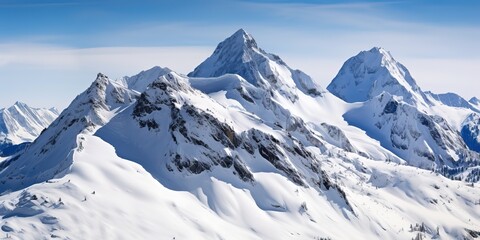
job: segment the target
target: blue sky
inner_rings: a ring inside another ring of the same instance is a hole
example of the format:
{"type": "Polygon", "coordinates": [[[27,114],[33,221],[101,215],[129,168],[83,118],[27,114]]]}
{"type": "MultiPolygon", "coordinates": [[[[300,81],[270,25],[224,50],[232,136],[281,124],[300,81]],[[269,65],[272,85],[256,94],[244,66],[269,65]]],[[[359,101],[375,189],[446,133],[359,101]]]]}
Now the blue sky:
{"type": "Polygon", "coordinates": [[[313,77],[325,87],[335,75],[345,60],[363,50],[367,50],[374,46],[381,46],[390,51],[394,57],[406,66],[423,89],[441,93],[449,91],[457,92],[466,98],[480,95],[480,85],[477,70],[480,65],[480,1],[321,1],[309,1],[267,0],[261,1],[239,0],[182,1],[124,0],[88,0],[78,1],[52,0],[48,1],[0,0],[0,107],[8,106],[19,100],[38,107],[66,107],[71,100],[91,83],[98,72],[102,72],[113,78],[131,75],[156,65],[165,66],[186,74],[211,53],[217,44],[239,28],[243,28],[255,37],[259,45],[267,51],[278,54],[292,67],[302,69],[313,77]]]}

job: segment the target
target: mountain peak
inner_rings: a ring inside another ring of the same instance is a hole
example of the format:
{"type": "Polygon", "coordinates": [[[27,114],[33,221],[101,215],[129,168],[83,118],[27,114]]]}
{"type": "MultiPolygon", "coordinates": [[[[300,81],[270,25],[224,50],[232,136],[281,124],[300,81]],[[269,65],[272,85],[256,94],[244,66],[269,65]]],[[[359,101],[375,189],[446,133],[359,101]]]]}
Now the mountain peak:
{"type": "Polygon", "coordinates": [[[322,91],[317,83],[306,74],[298,70],[291,69],[279,56],[268,53],[258,47],[257,43],[251,35],[242,29],[240,29],[219,44],[211,56],[194,69],[195,70],[187,75],[190,77],[219,77],[226,74],[237,74],[246,80],[251,84],[269,91],[275,89],[288,98],[293,101],[297,98],[296,93],[297,89],[309,95],[316,96],[320,96],[322,91]]]}
{"type": "Polygon", "coordinates": [[[220,44],[224,43],[224,45],[242,45],[248,48],[254,48],[258,49],[258,47],[254,38],[242,28],[238,30],[232,35],[220,44]]]}
{"type": "Polygon", "coordinates": [[[258,48],[257,44],[251,35],[247,33],[242,29],[238,29],[235,33],[218,44],[212,55],[194,69],[195,70],[187,75],[191,77],[218,77],[225,74],[237,74],[241,76],[249,82],[255,85],[257,84],[257,78],[251,68],[256,66],[252,63],[258,59],[265,59],[264,52],[258,48]]]}
{"type": "Polygon", "coordinates": [[[389,51],[381,47],[373,47],[373,48],[367,51],[362,51],[353,58],[357,58],[357,60],[362,61],[366,65],[371,67],[386,66],[394,64],[398,64],[398,63],[392,56],[389,51]]]}
{"type": "Polygon", "coordinates": [[[476,98],[478,97],[473,97],[468,101],[471,103],[475,105],[480,105],[480,99],[476,98]]]}
{"type": "Polygon", "coordinates": [[[16,101],[13,106],[23,107],[28,106],[28,105],[22,102],[18,101],[16,101]]]}
{"type": "Polygon", "coordinates": [[[97,74],[97,79],[108,78],[108,76],[100,72],[97,74]]]}
{"type": "Polygon", "coordinates": [[[384,55],[390,55],[390,54],[387,50],[382,47],[374,47],[367,52],[375,53],[378,53],[384,55]]]}
{"type": "Polygon", "coordinates": [[[362,102],[371,99],[385,91],[393,95],[402,97],[405,102],[415,105],[421,104],[427,106],[428,101],[425,95],[410,74],[407,68],[400,63],[396,61],[388,51],[380,47],[375,47],[367,51],[363,51],[346,61],[336,76],[329,85],[327,89],[338,97],[348,102],[362,102]]]}
{"type": "Polygon", "coordinates": [[[235,32],[235,33],[230,36],[232,37],[239,38],[243,38],[241,37],[245,38],[249,36],[249,34],[242,28],[240,28],[240,29],[235,32]]]}

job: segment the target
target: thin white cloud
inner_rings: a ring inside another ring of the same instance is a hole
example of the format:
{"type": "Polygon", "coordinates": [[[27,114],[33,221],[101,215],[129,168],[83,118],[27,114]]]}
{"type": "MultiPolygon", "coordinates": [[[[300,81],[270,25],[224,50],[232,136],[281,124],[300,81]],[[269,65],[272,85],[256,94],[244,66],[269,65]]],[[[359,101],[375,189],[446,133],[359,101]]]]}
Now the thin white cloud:
{"type": "Polygon", "coordinates": [[[187,73],[207,57],[213,51],[213,47],[125,47],[91,48],[77,49],[45,45],[23,44],[0,45],[0,85],[5,87],[0,88],[0,106],[8,106],[18,100],[40,106],[54,106],[60,109],[65,108],[75,96],[84,90],[94,79],[97,73],[101,72],[115,79],[136,74],[141,71],[156,66],[168,67],[182,73],[187,73]]]}
{"type": "Polygon", "coordinates": [[[95,68],[99,70],[112,70],[116,73],[125,72],[125,73],[139,69],[143,69],[151,64],[165,66],[183,71],[188,71],[198,64],[212,52],[212,47],[189,46],[167,47],[114,47],[92,48],[71,48],[48,45],[24,44],[4,44],[0,46],[0,67],[4,67],[18,65],[34,67],[41,67],[47,69],[56,70],[60,69],[64,70],[84,68],[95,68]]]}

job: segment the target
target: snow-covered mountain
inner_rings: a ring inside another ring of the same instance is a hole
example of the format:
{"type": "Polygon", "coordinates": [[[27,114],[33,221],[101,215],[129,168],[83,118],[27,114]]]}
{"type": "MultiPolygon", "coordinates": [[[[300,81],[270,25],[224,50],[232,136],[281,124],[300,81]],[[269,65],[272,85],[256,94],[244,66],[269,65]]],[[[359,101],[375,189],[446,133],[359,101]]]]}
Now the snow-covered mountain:
{"type": "Polygon", "coordinates": [[[218,77],[227,74],[237,74],[241,76],[250,83],[263,89],[276,89],[283,95],[294,101],[297,97],[296,91],[299,90],[306,94],[315,96],[320,95],[322,91],[319,85],[313,81],[311,77],[299,70],[293,70],[277,55],[267,53],[259,47],[251,35],[241,29],[219,44],[212,55],[203,62],[192,72],[187,76],[196,77],[218,77]]]}
{"type": "Polygon", "coordinates": [[[22,155],[6,160],[2,162],[0,178],[2,192],[6,189],[13,190],[21,189],[32,184],[48,180],[52,178],[70,167],[73,161],[72,151],[76,148],[81,148],[80,139],[77,138],[79,134],[85,132],[94,132],[99,126],[103,126],[106,123],[114,116],[116,112],[121,111],[124,107],[135,99],[136,94],[119,83],[111,80],[103,74],[99,73],[96,79],[87,90],[76,97],[72,102],[59,116],[32,144],[22,155]]]}
{"type": "Polygon", "coordinates": [[[469,103],[476,107],[478,109],[480,109],[480,99],[479,99],[476,97],[472,97],[469,101],[469,103]]]}
{"type": "Polygon", "coordinates": [[[346,61],[327,89],[337,96],[348,102],[360,102],[343,116],[349,124],[364,129],[370,137],[379,141],[381,145],[403,159],[410,165],[427,169],[438,169],[449,168],[448,172],[455,173],[466,171],[463,175],[468,179],[477,173],[468,171],[468,166],[478,164],[480,158],[476,148],[469,148],[466,143],[469,136],[463,129],[461,134],[460,129],[464,128],[467,116],[479,110],[455,93],[435,94],[431,92],[423,92],[412,77],[406,67],[396,61],[389,52],[381,48],[374,48],[369,51],[363,51],[346,61]]]}
{"type": "Polygon", "coordinates": [[[382,48],[375,47],[368,51],[363,51],[345,62],[335,78],[332,81],[327,88],[331,93],[348,102],[363,102],[373,98],[379,95],[383,92],[387,92],[393,95],[400,97],[407,103],[418,106],[427,107],[430,105],[428,99],[412,77],[406,67],[395,60],[389,52],[382,48]]]}
{"type": "MultiPolygon", "coordinates": [[[[476,161],[466,161],[466,155],[475,153],[467,149],[457,128],[448,124],[466,117],[442,119],[433,112],[450,111],[450,107],[428,99],[418,87],[392,86],[402,81],[392,82],[388,89],[359,103],[346,102],[323,90],[305,73],[292,69],[278,57],[261,50],[252,36],[240,29],[220,44],[212,55],[187,76],[166,68],[156,67],[117,81],[100,73],[88,89],[76,97],[52,124],[21,155],[4,159],[0,164],[0,229],[11,238],[24,239],[50,238],[73,239],[377,239],[463,239],[480,235],[480,210],[477,205],[480,188],[477,184],[451,180],[445,176],[477,181],[480,171],[476,161]],[[395,142],[400,150],[391,145],[384,138],[395,142]],[[416,97],[414,101],[407,100],[408,93],[416,97]],[[435,161],[437,172],[429,170],[435,161]],[[425,113],[428,106],[439,108],[425,113]],[[382,131],[374,130],[380,124],[382,131]]],[[[381,72],[394,69],[408,84],[414,83],[404,66],[391,62],[384,68],[380,60],[370,66],[381,72]]]]}
{"type": "Polygon", "coordinates": [[[449,125],[447,121],[440,116],[434,115],[430,115],[421,111],[415,107],[402,101],[401,97],[393,96],[386,92],[366,102],[361,107],[352,109],[344,115],[345,119],[351,124],[359,127],[365,130],[368,135],[375,139],[379,140],[384,147],[390,150],[403,159],[410,165],[420,167],[424,169],[436,169],[445,167],[456,168],[469,164],[469,162],[478,162],[480,156],[477,152],[470,151],[459,133],[449,125]]]}
{"type": "Polygon", "coordinates": [[[467,101],[462,97],[456,93],[452,93],[436,94],[429,91],[428,90],[425,94],[438,101],[445,105],[453,107],[464,108],[469,109],[476,112],[480,112],[480,108],[478,108],[478,104],[475,104],[476,102],[474,97],[471,101],[471,102],[467,101]]]}
{"type": "Polygon", "coordinates": [[[6,108],[0,109],[0,155],[11,155],[7,153],[15,153],[17,148],[23,148],[25,143],[32,142],[58,115],[58,111],[54,108],[47,109],[43,108],[34,108],[30,107],[24,103],[16,102],[13,106],[6,108]]]}

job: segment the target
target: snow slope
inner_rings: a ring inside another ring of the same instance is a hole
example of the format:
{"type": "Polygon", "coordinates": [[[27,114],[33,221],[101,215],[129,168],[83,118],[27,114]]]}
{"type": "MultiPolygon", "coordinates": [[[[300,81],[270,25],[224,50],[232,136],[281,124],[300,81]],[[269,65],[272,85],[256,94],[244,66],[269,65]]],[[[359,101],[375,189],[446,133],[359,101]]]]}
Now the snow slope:
{"type": "MultiPolygon", "coordinates": [[[[59,238],[64,239],[409,239],[423,237],[429,239],[457,239],[470,238],[480,233],[479,185],[445,178],[446,172],[419,169],[400,153],[388,148],[368,131],[350,124],[347,115],[361,110],[364,124],[370,123],[365,116],[376,114],[374,120],[384,121],[385,128],[391,128],[412,117],[427,119],[427,126],[410,122],[431,149],[437,141],[428,138],[433,130],[440,131],[441,141],[451,140],[457,145],[457,135],[438,118],[422,112],[399,97],[389,96],[380,101],[376,98],[364,103],[348,103],[325,91],[305,91],[285,63],[260,50],[251,36],[241,29],[218,46],[213,55],[188,76],[158,67],[115,81],[100,73],[90,87],[78,96],[23,154],[0,162],[0,228],[6,236],[15,239],[59,238]],[[388,103],[392,101],[398,102],[395,107],[388,103]],[[403,119],[395,121],[393,114],[403,119]]],[[[478,175],[478,166],[468,166],[473,178],[478,175]]],[[[446,150],[434,149],[440,155],[449,153],[456,145],[446,150]]],[[[410,143],[417,147],[420,141],[410,143]]]]}
{"type": "Polygon", "coordinates": [[[40,135],[24,153],[19,156],[8,159],[1,163],[0,182],[0,192],[21,189],[35,183],[45,181],[63,173],[69,168],[73,161],[73,149],[79,146],[78,134],[84,132],[91,132],[108,122],[110,118],[134,101],[137,94],[123,86],[118,82],[113,82],[106,76],[99,73],[96,79],[88,89],[76,97],[72,102],[47,129],[40,134],[40,135]]]}
{"type": "Polygon", "coordinates": [[[0,196],[2,218],[1,229],[13,239],[36,239],[40,236],[64,239],[156,239],[160,238],[177,239],[191,238],[200,239],[313,239],[322,237],[336,239],[411,239],[419,233],[433,239],[438,226],[439,239],[460,239],[464,236],[470,236],[465,229],[478,231],[480,212],[475,205],[480,192],[479,186],[471,187],[461,182],[451,181],[433,173],[406,166],[369,160],[364,158],[349,160],[334,158],[322,159],[324,168],[345,188],[356,215],[344,213],[329,201],[327,197],[310,188],[299,187],[284,177],[274,173],[264,172],[253,173],[257,183],[250,185],[238,185],[233,177],[221,179],[205,175],[191,175],[182,177],[180,184],[188,185],[187,189],[170,188],[158,181],[141,165],[118,157],[113,147],[99,138],[88,134],[79,136],[82,140],[83,149],[74,151],[74,162],[65,176],[34,185],[26,189],[0,196]],[[426,230],[423,234],[414,226],[423,224],[426,230]]]}
{"type": "Polygon", "coordinates": [[[349,123],[364,129],[369,136],[380,141],[385,148],[389,149],[398,156],[407,161],[410,165],[426,169],[433,169],[447,166],[451,168],[458,167],[471,162],[477,162],[480,157],[478,153],[470,151],[465,144],[460,134],[449,125],[446,120],[438,116],[429,115],[406,103],[402,102],[402,99],[397,96],[393,96],[388,93],[384,93],[366,102],[360,107],[347,112],[344,116],[349,123]],[[367,115],[369,121],[364,120],[367,115]]]}

